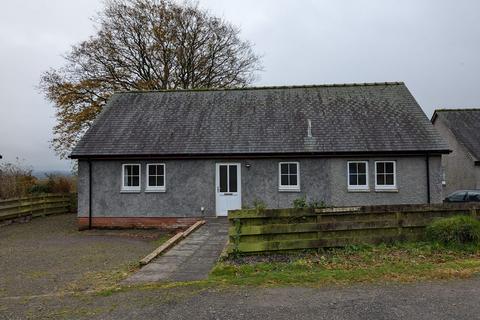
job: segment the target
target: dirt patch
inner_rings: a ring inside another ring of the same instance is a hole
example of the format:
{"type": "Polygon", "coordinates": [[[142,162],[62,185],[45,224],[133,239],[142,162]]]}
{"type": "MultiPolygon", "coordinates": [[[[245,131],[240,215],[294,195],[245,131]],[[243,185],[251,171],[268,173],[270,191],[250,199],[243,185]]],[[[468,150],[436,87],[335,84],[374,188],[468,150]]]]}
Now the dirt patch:
{"type": "Polygon", "coordinates": [[[100,230],[78,231],[74,213],[35,219],[26,224],[14,224],[0,228],[0,286],[0,297],[13,296],[25,296],[92,289],[113,284],[125,278],[138,267],[138,261],[172,235],[158,230],[100,230]]]}

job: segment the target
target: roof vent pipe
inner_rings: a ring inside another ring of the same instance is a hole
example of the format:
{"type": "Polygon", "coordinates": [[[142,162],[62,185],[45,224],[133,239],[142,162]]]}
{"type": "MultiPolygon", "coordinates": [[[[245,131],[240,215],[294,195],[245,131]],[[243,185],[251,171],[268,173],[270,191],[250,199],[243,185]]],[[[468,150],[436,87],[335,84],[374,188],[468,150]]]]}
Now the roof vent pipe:
{"type": "Polygon", "coordinates": [[[307,119],[308,125],[307,133],[307,137],[311,138],[312,136],[312,127],[311,120],[309,119],[307,119]]]}

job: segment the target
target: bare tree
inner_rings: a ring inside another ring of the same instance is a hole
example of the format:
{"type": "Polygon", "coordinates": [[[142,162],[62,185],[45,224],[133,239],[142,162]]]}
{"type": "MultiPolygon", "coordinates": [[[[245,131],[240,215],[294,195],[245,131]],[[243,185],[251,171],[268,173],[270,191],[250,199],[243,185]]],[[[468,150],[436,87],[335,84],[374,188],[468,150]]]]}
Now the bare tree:
{"type": "Polygon", "coordinates": [[[94,19],[99,29],[94,36],[72,47],[71,51],[65,56],[66,62],[64,67],[47,71],[41,77],[40,88],[56,108],[57,123],[53,129],[54,137],[51,144],[60,157],[66,157],[72,148],[88,128],[113,92],[117,90],[143,90],[241,87],[252,83],[256,72],[261,70],[260,57],[253,52],[251,43],[240,39],[240,29],[221,19],[213,16],[193,3],[187,2],[179,4],[171,0],[110,0],[105,3],[105,10],[94,19]]]}

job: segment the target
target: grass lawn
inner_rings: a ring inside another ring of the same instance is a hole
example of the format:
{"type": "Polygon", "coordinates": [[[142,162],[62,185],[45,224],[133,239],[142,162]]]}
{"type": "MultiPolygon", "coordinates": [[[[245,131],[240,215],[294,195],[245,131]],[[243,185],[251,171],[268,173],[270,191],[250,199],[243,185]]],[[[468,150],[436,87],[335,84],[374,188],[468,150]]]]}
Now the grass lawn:
{"type": "Polygon", "coordinates": [[[255,285],[266,286],[287,285],[318,286],[332,284],[346,284],[364,282],[408,282],[422,280],[465,278],[478,274],[480,270],[480,246],[473,246],[461,248],[449,247],[427,243],[404,243],[394,245],[362,246],[328,250],[317,252],[307,252],[300,254],[283,254],[242,257],[231,259],[218,263],[212,272],[209,281],[219,284],[236,285],[255,285]]]}

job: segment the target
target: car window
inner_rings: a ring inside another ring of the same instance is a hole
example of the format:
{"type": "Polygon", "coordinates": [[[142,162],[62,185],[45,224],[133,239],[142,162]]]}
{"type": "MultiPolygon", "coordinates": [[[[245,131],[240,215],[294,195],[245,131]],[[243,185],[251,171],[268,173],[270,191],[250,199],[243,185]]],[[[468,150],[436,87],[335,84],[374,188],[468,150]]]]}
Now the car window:
{"type": "Polygon", "coordinates": [[[480,192],[468,192],[468,196],[467,200],[469,201],[480,202],[480,192]]]}
{"type": "Polygon", "coordinates": [[[462,192],[456,192],[449,196],[448,199],[451,201],[464,201],[466,193],[465,191],[460,191],[462,192]]]}

